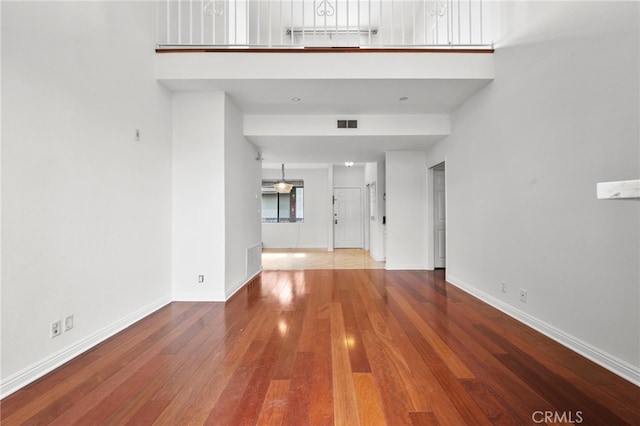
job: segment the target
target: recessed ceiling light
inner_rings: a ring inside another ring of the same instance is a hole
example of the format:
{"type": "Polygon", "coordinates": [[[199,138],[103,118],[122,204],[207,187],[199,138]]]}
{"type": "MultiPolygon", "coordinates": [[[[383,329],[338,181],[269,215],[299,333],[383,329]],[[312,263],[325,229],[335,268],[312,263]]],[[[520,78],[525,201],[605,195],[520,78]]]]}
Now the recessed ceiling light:
{"type": "Polygon", "coordinates": [[[408,97],[407,96],[403,96],[399,98],[399,101],[404,101],[408,100],[408,97]]]}
{"type": "Polygon", "coordinates": [[[291,100],[294,102],[298,102],[302,99],[298,97],[297,97],[293,97],[291,100]]]}
{"type": "Polygon", "coordinates": [[[345,166],[350,167],[351,167],[355,164],[352,162],[345,162],[345,166]]]}

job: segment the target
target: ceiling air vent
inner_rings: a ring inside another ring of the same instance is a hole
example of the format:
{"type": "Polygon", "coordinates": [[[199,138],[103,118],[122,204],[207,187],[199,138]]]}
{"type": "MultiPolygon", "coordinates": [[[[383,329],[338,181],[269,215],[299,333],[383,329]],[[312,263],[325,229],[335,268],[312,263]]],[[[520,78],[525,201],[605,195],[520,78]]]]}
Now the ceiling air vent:
{"type": "Polygon", "coordinates": [[[337,120],[337,128],[356,128],[358,127],[357,122],[357,120],[337,120]]]}

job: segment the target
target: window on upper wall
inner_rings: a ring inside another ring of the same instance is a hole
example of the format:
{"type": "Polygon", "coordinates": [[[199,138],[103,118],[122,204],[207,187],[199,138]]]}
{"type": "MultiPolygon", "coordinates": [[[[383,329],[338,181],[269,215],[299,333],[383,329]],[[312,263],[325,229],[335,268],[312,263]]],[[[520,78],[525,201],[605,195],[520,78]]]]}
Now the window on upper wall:
{"type": "Polygon", "coordinates": [[[293,188],[290,193],[277,193],[272,185],[280,180],[262,180],[262,223],[302,223],[304,220],[304,183],[300,180],[292,180],[286,179],[287,182],[293,184],[293,188]]]}

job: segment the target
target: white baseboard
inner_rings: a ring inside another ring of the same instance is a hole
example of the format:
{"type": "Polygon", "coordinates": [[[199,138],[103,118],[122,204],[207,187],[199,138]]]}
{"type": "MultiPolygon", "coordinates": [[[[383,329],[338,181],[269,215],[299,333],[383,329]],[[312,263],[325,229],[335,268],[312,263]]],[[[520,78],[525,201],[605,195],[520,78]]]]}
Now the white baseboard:
{"type": "Polygon", "coordinates": [[[244,287],[248,282],[261,273],[263,269],[261,268],[252,275],[238,283],[228,291],[224,293],[217,292],[205,293],[192,293],[182,292],[173,294],[173,301],[180,302],[225,302],[238,291],[244,287]]]}
{"type": "Polygon", "coordinates": [[[173,301],[178,302],[222,302],[226,301],[224,293],[216,292],[193,293],[185,292],[179,292],[173,294],[173,301]]]}
{"type": "Polygon", "coordinates": [[[83,339],[70,345],[46,358],[31,365],[4,379],[0,383],[0,398],[3,398],[31,383],[58,367],[90,349],[138,321],[170,303],[172,298],[165,296],[147,305],[127,316],[83,339]]]}
{"type": "Polygon", "coordinates": [[[60,366],[102,342],[173,301],[203,301],[224,302],[262,272],[262,267],[261,269],[232,288],[227,295],[220,293],[175,293],[171,297],[167,296],[157,300],[80,341],[74,343],[44,359],[31,365],[0,381],[0,399],[5,397],[24,387],[60,366]]]}
{"type": "Polygon", "coordinates": [[[426,266],[423,264],[390,264],[387,260],[385,267],[386,270],[426,270],[426,266]]]}
{"type": "MultiPolygon", "coordinates": [[[[322,244],[312,243],[311,244],[299,243],[294,246],[288,245],[264,245],[263,243],[262,249],[276,250],[280,249],[287,250],[293,250],[318,249],[329,249],[326,244],[322,244]]],[[[328,251],[333,251],[332,249],[328,251]]]]}
{"type": "Polygon", "coordinates": [[[263,270],[262,266],[259,270],[249,277],[244,280],[240,282],[226,294],[226,300],[228,300],[248,283],[263,271],[263,270]]]}
{"type": "Polygon", "coordinates": [[[640,368],[632,365],[588,343],[526,313],[462,281],[451,275],[447,274],[447,281],[464,291],[478,298],[499,310],[559,343],[634,384],[640,387],[640,368]]]}

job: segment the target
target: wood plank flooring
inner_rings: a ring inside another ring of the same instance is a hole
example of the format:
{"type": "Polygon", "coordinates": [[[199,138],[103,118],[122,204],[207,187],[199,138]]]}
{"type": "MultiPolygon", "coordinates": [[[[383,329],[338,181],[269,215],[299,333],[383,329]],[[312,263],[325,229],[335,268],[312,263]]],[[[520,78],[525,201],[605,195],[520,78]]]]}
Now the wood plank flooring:
{"type": "Polygon", "coordinates": [[[568,423],[591,425],[640,424],[640,389],[526,327],[445,282],[443,271],[395,271],[355,269],[343,270],[265,271],[225,303],[172,303],[24,389],[1,401],[1,424],[107,425],[332,425],[508,425],[568,423]]]}
{"type": "Polygon", "coordinates": [[[384,269],[386,263],[373,260],[368,251],[361,249],[336,249],[330,252],[325,249],[283,249],[265,248],[262,254],[262,264],[264,270],[289,270],[312,269],[384,269]]]}

